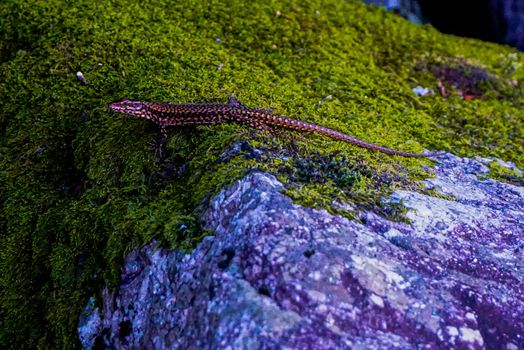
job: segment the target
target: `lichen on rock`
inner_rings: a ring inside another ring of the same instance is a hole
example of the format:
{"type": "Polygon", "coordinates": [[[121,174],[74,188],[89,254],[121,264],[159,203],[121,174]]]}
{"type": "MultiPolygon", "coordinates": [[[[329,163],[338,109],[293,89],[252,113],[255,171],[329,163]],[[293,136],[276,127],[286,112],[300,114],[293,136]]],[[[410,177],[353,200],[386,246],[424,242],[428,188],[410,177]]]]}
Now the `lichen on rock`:
{"type": "MultiPolygon", "coordinates": [[[[342,349],[360,347],[368,349],[467,348],[475,349],[504,347],[517,348],[524,346],[524,274],[522,240],[524,233],[524,188],[488,179],[478,179],[489,170],[481,162],[448,154],[440,157],[434,168],[436,176],[427,180],[427,185],[455,199],[444,199],[405,190],[396,191],[389,201],[402,201],[408,209],[409,224],[390,221],[371,212],[364,213],[360,222],[295,204],[281,192],[285,187],[272,175],[256,172],[248,175],[222,191],[213,199],[203,217],[206,226],[215,232],[216,236],[206,238],[193,252],[186,254],[149,245],[127,257],[121,277],[121,284],[112,295],[106,294],[100,320],[103,326],[90,338],[115,348],[135,348],[139,347],[201,349],[233,348],[238,349],[266,349],[280,347],[296,349],[342,349]],[[129,331],[122,335],[122,325],[125,321],[129,331]]],[[[81,325],[79,331],[84,334],[92,329],[81,325]]]]}

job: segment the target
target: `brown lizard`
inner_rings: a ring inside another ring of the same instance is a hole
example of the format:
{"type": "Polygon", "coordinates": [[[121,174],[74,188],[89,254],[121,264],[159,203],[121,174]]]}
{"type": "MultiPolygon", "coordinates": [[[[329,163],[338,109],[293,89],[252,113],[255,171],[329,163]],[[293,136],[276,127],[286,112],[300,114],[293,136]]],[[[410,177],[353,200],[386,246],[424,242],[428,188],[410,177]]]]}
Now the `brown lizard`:
{"type": "Polygon", "coordinates": [[[419,154],[400,151],[367,142],[329,128],[293,119],[275,115],[267,110],[246,107],[234,98],[230,98],[229,104],[183,104],[161,103],[146,101],[126,100],[110,103],[109,108],[113,111],[151,120],[160,126],[162,135],[167,136],[165,128],[169,126],[178,126],[212,124],[231,122],[246,124],[260,130],[268,130],[275,126],[298,131],[315,133],[353,144],[360,147],[375,150],[387,154],[408,157],[432,157],[442,154],[438,153],[419,154]]]}

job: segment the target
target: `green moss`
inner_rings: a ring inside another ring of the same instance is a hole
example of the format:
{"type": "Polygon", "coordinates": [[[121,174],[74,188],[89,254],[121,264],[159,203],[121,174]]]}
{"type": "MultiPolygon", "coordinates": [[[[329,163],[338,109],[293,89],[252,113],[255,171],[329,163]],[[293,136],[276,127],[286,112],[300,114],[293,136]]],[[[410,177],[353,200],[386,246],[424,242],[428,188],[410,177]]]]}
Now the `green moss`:
{"type": "Polygon", "coordinates": [[[328,0],[317,6],[312,2],[253,1],[248,7],[240,1],[190,2],[113,0],[102,7],[91,1],[9,1],[0,3],[0,179],[0,348],[77,347],[75,327],[89,296],[96,294],[107,280],[114,282],[125,254],[154,238],[170,247],[191,249],[205,233],[197,219],[209,198],[226,184],[253,170],[271,171],[289,186],[288,193],[302,203],[333,210],[333,202],[353,202],[357,208],[375,209],[391,217],[401,217],[402,209],[381,208],[380,198],[395,188],[418,188],[414,181],[428,175],[419,169],[432,161],[389,157],[317,136],[283,132],[277,136],[252,133],[244,126],[226,125],[173,130],[168,144],[168,159],[157,163],[149,147],[157,131],[150,123],[110,113],[105,105],[122,97],[177,102],[225,102],[232,94],[251,107],[274,108],[276,113],[331,127],[368,141],[416,153],[424,148],[450,150],[461,156],[496,156],[524,166],[522,114],[522,55],[506,47],[443,35],[430,27],[413,25],[384,11],[349,1],[328,0]],[[437,94],[418,98],[410,90],[418,84],[434,88],[436,79],[432,66],[457,68],[469,78],[481,69],[487,78],[476,84],[483,96],[470,102],[453,95],[446,99],[437,94]],[[265,152],[261,155],[245,150],[223,156],[240,139],[265,152]],[[89,83],[83,87],[74,75],[81,70],[89,83]]]}
{"type": "Polygon", "coordinates": [[[502,181],[521,186],[524,186],[524,174],[521,170],[506,166],[502,164],[499,161],[495,160],[487,164],[487,165],[490,170],[489,177],[502,181]]]}

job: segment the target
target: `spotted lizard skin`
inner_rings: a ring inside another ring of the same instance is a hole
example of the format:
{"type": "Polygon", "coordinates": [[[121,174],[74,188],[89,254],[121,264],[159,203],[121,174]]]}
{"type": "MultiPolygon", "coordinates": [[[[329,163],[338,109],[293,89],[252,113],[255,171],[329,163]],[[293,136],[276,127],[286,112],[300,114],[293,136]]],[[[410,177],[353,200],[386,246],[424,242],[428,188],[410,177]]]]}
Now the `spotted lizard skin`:
{"type": "Polygon", "coordinates": [[[272,114],[271,111],[245,107],[232,97],[228,104],[184,104],[158,103],[149,101],[123,100],[109,104],[109,108],[116,112],[123,113],[133,116],[150,120],[158,124],[165,134],[165,127],[174,126],[200,125],[226,123],[241,123],[260,130],[269,130],[274,126],[286,129],[319,134],[334,139],[350,143],[360,147],[373,150],[392,155],[407,157],[434,157],[440,153],[433,153],[419,154],[401,151],[389,148],[364,141],[343,133],[326,127],[272,114]]]}

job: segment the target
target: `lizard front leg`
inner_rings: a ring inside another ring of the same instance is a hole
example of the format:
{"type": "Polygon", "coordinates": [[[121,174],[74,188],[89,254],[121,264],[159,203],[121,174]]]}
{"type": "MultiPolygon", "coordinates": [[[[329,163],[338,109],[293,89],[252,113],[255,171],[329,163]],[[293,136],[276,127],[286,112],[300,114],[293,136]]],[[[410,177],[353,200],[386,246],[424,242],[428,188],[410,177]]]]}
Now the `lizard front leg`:
{"type": "Polygon", "coordinates": [[[151,143],[150,146],[150,150],[154,151],[154,159],[157,161],[162,161],[165,157],[165,146],[167,142],[168,138],[168,135],[166,127],[162,125],[159,125],[159,132],[155,138],[151,143]]]}

